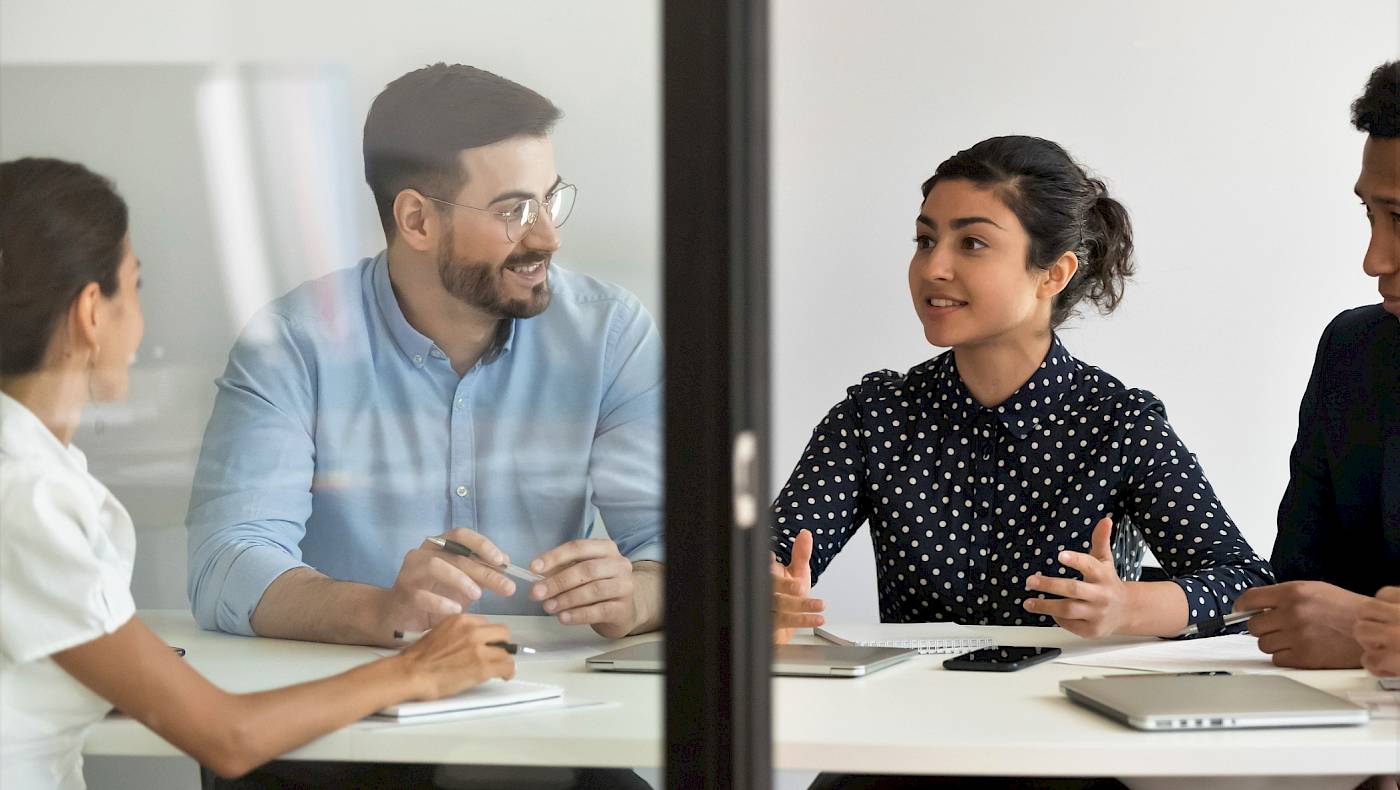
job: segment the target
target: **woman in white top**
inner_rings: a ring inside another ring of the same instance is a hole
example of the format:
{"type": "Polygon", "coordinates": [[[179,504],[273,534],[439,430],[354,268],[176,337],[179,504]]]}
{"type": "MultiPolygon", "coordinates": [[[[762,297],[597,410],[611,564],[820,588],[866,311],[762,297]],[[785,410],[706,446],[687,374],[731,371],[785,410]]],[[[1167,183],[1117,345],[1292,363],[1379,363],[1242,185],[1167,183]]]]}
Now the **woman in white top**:
{"type": "Polygon", "coordinates": [[[446,620],[401,653],[329,678],[261,693],[232,695],[212,686],[135,616],[129,588],[134,552],[134,529],[126,510],[87,470],[84,455],[69,443],[87,402],[125,397],[129,365],[143,334],[138,262],[127,233],[127,208],[108,181],[79,165],[50,159],[24,159],[0,164],[0,701],[0,788],[83,788],[81,748],[86,729],[116,706],[221,775],[235,777],[276,756],[393,703],[453,694],[494,677],[511,678],[515,668],[510,654],[487,643],[510,639],[506,628],[466,614],[446,620]]]}

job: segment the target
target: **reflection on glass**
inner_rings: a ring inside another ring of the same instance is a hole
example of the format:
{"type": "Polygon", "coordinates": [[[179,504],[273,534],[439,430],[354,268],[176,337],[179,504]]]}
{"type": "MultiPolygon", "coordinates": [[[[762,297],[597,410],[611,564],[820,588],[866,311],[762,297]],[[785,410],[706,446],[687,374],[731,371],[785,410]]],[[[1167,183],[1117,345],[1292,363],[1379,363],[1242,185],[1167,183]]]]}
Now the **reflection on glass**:
{"type": "MultiPolygon", "coordinates": [[[[88,65],[56,59],[3,64],[0,158],[54,154],[111,176],[132,208],[133,241],[144,265],[147,340],[133,370],[133,399],[94,408],[77,435],[96,473],[129,506],[139,536],[133,594],[137,607],[192,609],[199,626],[221,632],[402,648],[409,636],[463,610],[508,625],[514,652],[516,678],[554,683],[548,662],[600,651],[614,638],[657,630],[662,610],[661,340],[658,334],[658,98],[651,3],[630,3],[586,24],[607,31],[613,45],[600,52],[572,33],[551,49],[563,60],[593,63],[593,76],[541,72],[524,53],[492,64],[519,83],[472,67],[422,63],[459,58],[460,43],[404,58],[359,52],[369,33],[345,21],[306,29],[305,40],[241,37],[251,20],[238,14],[215,50],[195,59],[153,54],[138,65],[88,65]],[[447,537],[479,555],[468,560],[426,540],[447,537]],[[580,188],[590,201],[581,219],[573,214],[580,188]],[[603,207],[636,204],[624,217],[603,207]],[[640,40],[618,47],[619,29],[640,40]]],[[[647,716],[624,715],[656,740],[662,732],[654,688],[639,700],[647,716]]],[[[502,26],[534,25],[529,19],[491,12],[502,26]]],[[[655,764],[649,750],[628,764],[655,764]]]]}

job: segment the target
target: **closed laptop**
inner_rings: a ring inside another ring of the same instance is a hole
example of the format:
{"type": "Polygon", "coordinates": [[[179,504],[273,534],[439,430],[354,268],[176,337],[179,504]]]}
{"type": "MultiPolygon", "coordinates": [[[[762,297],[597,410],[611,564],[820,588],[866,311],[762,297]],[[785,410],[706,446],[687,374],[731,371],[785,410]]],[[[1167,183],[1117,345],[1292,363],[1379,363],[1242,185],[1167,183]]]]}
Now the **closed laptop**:
{"type": "MultiPolygon", "coordinates": [[[[917,650],[904,648],[858,647],[812,644],[791,644],[774,646],[773,674],[798,676],[860,677],[906,660],[918,654],[917,650]]],[[[661,672],[664,668],[664,641],[652,641],[604,653],[586,660],[588,669],[604,671],[635,672],[661,672]]]]}
{"type": "Polygon", "coordinates": [[[1137,729],[1150,731],[1354,725],[1367,723],[1369,715],[1364,708],[1287,677],[1272,674],[1204,675],[1145,674],[1112,676],[1061,681],[1061,690],[1073,701],[1137,729]]]}

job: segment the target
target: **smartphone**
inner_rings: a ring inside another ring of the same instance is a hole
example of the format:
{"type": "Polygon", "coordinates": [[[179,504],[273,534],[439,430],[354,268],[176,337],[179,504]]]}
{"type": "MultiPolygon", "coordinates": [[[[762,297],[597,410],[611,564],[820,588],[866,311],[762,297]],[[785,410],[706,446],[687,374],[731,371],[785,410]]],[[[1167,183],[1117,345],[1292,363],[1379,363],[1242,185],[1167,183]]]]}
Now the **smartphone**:
{"type": "Polygon", "coordinates": [[[1052,647],[1035,647],[1002,646],[982,649],[959,655],[943,661],[944,669],[957,670],[1010,672],[1019,670],[1028,666],[1055,658],[1061,654],[1061,649],[1052,647]]]}

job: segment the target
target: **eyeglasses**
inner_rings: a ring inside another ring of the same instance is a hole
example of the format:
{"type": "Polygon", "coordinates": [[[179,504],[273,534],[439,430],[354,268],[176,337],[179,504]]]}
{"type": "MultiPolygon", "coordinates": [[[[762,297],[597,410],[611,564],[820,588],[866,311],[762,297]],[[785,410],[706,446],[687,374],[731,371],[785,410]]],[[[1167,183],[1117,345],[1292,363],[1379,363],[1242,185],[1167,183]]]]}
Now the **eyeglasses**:
{"type": "Polygon", "coordinates": [[[499,216],[505,222],[507,238],[513,242],[519,242],[526,236],[542,213],[546,214],[555,228],[562,227],[569,217],[576,201],[577,189],[575,185],[561,181],[542,201],[532,198],[525,199],[505,211],[469,206],[442,199],[423,193],[424,197],[438,203],[499,216]]]}

